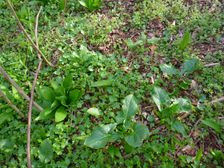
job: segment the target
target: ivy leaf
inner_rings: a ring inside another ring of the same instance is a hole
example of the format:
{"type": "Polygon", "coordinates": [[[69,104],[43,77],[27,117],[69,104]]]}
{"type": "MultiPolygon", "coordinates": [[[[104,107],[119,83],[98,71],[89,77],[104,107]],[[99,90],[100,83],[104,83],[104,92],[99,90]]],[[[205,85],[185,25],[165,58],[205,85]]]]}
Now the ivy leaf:
{"type": "Polygon", "coordinates": [[[160,112],[164,106],[169,106],[171,101],[169,96],[167,92],[161,88],[159,87],[154,87],[152,92],[151,94],[153,99],[159,110],[160,112]]]}
{"type": "Polygon", "coordinates": [[[131,95],[126,96],[123,102],[123,106],[122,107],[124,115],[123,114],[124,118],[124,121],[128,119],[129,119],[135,115],[138,110],[138,106],[136,102],[133,94],[129,94],[131,95]]]}
{"type": "Polygon", "coordinates": [[[182,50],[186,49],[189,44],[190,44],[191,40],[191,34],[189,32],[185,32],[183,37],[179,44],[179,48],[182,50]]]}
{"type": "Polygon", "coordinates": [[[50,140],[46,139],[47,140],[44,140],[41,144],[39,149],[40,155],[41,160],[48,160],[48,161],[52,159],[53,157],[53,152],[52,145],[50,140]]]}
{"type": "Polygon", "coordinates": [[[111,86],[113,84],[113,80],[100,80],[102,81],[97,81],[92,83],[91,87],[102,87],[111,86]]]}
{"type": "Polygon", "coordinates": [[[67,112],[65,108],[64,107],[60,107],[60,109],[59,107],[55,113],[55,122],[59,122],[64,120],[66,118],[67,114],[67,112]]]}
{"type": "Polygon", "coordinates": [[[202,120],[202,123],[207,126],[213,129],[218,133],[221,133],[222,129],[222,125],[218,122],[213,119],[204,119],[206,120],[202,120]]]}
{"type": "Polygon", "coordinates": [[[111,131],[116,128],[117,124],[108,124],[100,127],[96,127],[93,131],[91,135],[85,140],[84,145],[88,146],[89,147],[97,149],[102,148],[109,142],[112,142],[119,138],[120,137],[116,134],[110,134],[111,131]]]}
{"type": "Polygon", "coordinates": [[[53,89],[49,87],[43,87],[41,88],[40,88],[39,92],[41,97],[46,100],[52,102],[54,101],[55,97],[55,95],[53,89]]]}
{"type": "Polygon", "coordinates": [[[191,58],[193,59],[186,60],[182,66],[181,69],[181,73],[182,75],[187,74],[189,74],[193,72],[199,68],[199,60],[195,58],[191,58]]]}
{"type": "Polygon", "coordinates": [[[166,64],[162,64],[161,66],[160,64],[160,68],[162,72],[166,75],[170,76],[179,74],[179,72],[176,68],[171,65],[166,64]]]}
{"type": "Polygon", "coordinates": [[[94,108],[90,108],[87,110],[87,114],[88,113],[92,115],[97,117],[101,115],[101,114],[98,108],[92,107],[94,108]]]}
{"type": "Polygon", "coordinates": [[[135,124],[133,131],[134,129],[134,132],[130,135],[125,137],[125,140],[130,146],[135,147],[140,147],[142,144],[144,139],[149,135],[149,131],[147,127],[148,126],[143,125],[145,124],[140,124],[139,123],[135,124]]]}
{"type": "Polygon", "coordinates": [[[171,123],[171,128],[172,130],[180,133],[184,136],[188,135],[187,134],[185,129],[184,124],[177,120],[171,123]]]}

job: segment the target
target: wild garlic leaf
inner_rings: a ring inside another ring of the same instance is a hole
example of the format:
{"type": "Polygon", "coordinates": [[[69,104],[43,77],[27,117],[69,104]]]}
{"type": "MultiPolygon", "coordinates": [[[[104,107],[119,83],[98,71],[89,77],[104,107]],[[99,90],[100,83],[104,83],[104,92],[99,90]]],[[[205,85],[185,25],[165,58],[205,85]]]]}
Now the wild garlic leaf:
{"type": "Polygon", "coordinates": [[[64,107],[60,107],[60,109],[59,107],[55,113],[55,122],[59,122],[64,120],[66,118],[67,114],[67,112],[65,108],[64,107]]]}

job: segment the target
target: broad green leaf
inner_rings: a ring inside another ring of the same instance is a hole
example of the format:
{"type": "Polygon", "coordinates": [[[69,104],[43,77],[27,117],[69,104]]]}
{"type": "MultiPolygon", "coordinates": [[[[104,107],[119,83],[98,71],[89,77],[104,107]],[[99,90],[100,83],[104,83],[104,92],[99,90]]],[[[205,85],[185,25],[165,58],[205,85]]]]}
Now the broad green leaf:
{"type": "Polygon", "coordinates": [[[54,110],[58,108],[60,106],[60,102],[57,100],[55,100],[51,105],[50,109],[54,110]]]}
{"type": "Polygon", "coordinates": [[[140,147],[142,145],[143,141],[143,140],[147,138],[148,135],[149,137],[149,132],[148,127],[143,124],[141,124],[137,123],[137,125],[136,123],[133,129],[134,131],[135,132],[131,133],[131,135],[125,137],[125,140],[130,146],[135,147],[140,147]]]}
{"type": "Polygon", "coordinates": [[[172,130],[180,133],[184,136],[188,135],[187,134],[185,129],[184,124],[177,120],[171,123],[171,128],[172,130]]]}
{"type": "Polygon", "coordinates": [[[53,81],[53,80],[49,83],[51,83],[51,87],[55,90],[57,90],[60,86],[57,81],[53,81]]]}
{"type": "Polygon", "coordinates": [[[71,75],[68,75],[68,76],[64,78],[63,83],[64,88],[67,90],[68,90],[72,87],[73,81],[73,79],[71,75]]]}
{"type": "Polygon", "coordinates": [[[169,76],[170,74],[170,76],[179,74],[179,71],[171,65],[166,64],[162,64],[161,66],[160,64],[160,68],[163,73],[169,76]]]}
{"type": "Polygon", "coordinates": [[[173,118],[175,115],[176,114],[178,113],[180,108],[179,105],[180,104],[174,104],[170,106],[166,108],[165,108],[158,113],[159,117],[162,119],[173,118]]]}
{"type": "Polygon", "coordinates": [[[59,6],[61,11],[62,10],[65,8],[65,0],[60,0],[59,6]]]}
{"type": "Polygon", "coordinates": [[[190,43],[191,41],[191,34],[189,32],[185,32],[183,37],[179,44],[179,48],[182,50],[186,49],[190,43]]]}
{"type": "Polygon", "coordinates": [[[67,107],[66,100],[67,102],[67,97],[65,96],[57,96],[56,99],[57,100],[63,105],[67,107]]]}
{"type": "Polygon", "coordinates": [[[87,110],[87,114],[88,113],[92,115],[97,117],[97,116],[101,115],[101,114],[98,108],[92,107],[94,108],[90,108],[87,110]]]}
{"type": "Polygon", "coordinates": [[[50,140],[46,139],[47,140],[44,140],[41,144],[39,149],[40,155],[41,160],[51,160],[53,157],[53,152],[52,145],[50,140]]]}
{"type": "Polygon", "coordinates": [[[12,118],[12,114],[10,113],[4,112],[0,114],[0,125],[6,121],[11,119],[12,118]]]}
{"type": "Polygon", "coordinates": [[[55,122],[59,122],[64,120],[66,118],[67,114],[67,112],[65,108],[64,107],[60,107],[60,109],[59,107],[55,113],[55,122]]]}
{"type": "Polygon", "coordinates": [[[174,104],[179,104],[179,112],[188,112],[192,110],[192,106],[190,100],[189,99],[179,98],[177,99],[175,99],[174,104]]]}
{"type": "Polygon", "coordinates": [[[46,100],[52,102],[54,101],[55,97],[55,95],[53,89],[49,87],[43,87],[41,88],[40,88],[39,92],[41,97],[46,100]]]}
{"type": "Polygon", "coordinates": [[[122,107],[125,119],[124,117],[124,120],[126,120],[131,118],[137,113],[138,109],[138,104],[136,102],[133,94],[129,94],[131,95],[126,96],[124,100],[123,101],[123,105],[122,107]]]}
{"type": "Polygon", "coordinates": [[[83,6],[87,8],[87,4],[86,4],[85,0],[80,0],[79,3],[83,6]]]}
{"type": "Polygon", "coordinates": [[[154,101],[160,111],[162,110],[164,106],[167,107],[165,106],[169,106],[171,101],[169,96],[167,92],[161,88],[159,87],[154,87],[151,94],[154,101]]]}
{"type": "Polygon", "coordinates": [[[37,121],[40,120],[45,120],[51,118],[52,118],[52,116],[53,110],[50,108],[46,108],[45,110],[44,108],[44,112],[43,110],[35,120],[37,121]]]}
{"type": "Polygon", "coordinates": [[[84,145],[88,146],[89,147],[97,149],[102,148],[109,142],[112,142],[119,138],[117,134],[110,134],[111,131],[116,128],[117,124],[106,124],[108,125],[104,125],[100,127],[96,127],[93,131],[91,135],[85,140],[84,145]]]}
{"type": "Polygon", "coordinates": [[[110,146],[108,149],[108,151],[111,157],[114,158],[114,156],[121,157],[121,155],[120,151],[118,147],[110,146]]]}
{"type": "MultiPolygon", "coordinates": [[[[0,149],[9,149],[13,149],[13,142],[9,139],[3,139],[1,140],[0,141],[0,149]]],[[[2,150],[0,150],[0,151],[1,151],[2,150]]]]}
{"type": "Polygon", "coordinates": [[[193,59],[186,60],[182,66],[181,69],[181,73],[182,75],[187,74],[189,74],[193,72],[199,68],[199,60],[195,58],[191,58],[193,59]]]}
{"type": "Polygon", "coordinates": [[[77,104],[80,99],[82,95],[82,92],[80,90],[76,89],[72,90],[69,92],[69,104],[75,106],[73,105],[77,105],[77,104]]]}
{"type": "Polygon", "coordinates": [[[91,86],[94,87],[102,87],[111,86],[113,84],[113,80],[100,80],[102,81],[93,82],[91,86]]]}
{"type": "Polygon", "coordinates": [[[221,133],[222,129],[222,127],[221,123],[220,123],[213,119],[204,119],[206,120],[202,120],[202,123],[207,126],[213,129],[218,133],[221,133]]]}

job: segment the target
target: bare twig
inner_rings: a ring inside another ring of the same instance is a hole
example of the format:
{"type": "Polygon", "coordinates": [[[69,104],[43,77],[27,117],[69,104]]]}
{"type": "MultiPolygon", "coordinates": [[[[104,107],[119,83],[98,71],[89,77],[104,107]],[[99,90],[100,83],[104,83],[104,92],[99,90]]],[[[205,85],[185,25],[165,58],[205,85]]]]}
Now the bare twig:
{"type": "Polygon", "coordinates": [[[7,2],[9,6],[13,13],[13,14],[17,21],[20,28],[21,28],[25,35],[28,40],[28,42],[29,40],[35,50],[39,53],[37,54],[41,54],[40,55],[49,66],[54,67],[54,66],[51,62],[50,63],[39,48],[34,42],[31,38],[30,36],[26,31],[19,19],[16,13],[10,0],[7,0],[7,2]]]}
{"type": "Polygon", "coordinates": [[[219,102],[224,101],[224,96],[222,97],[221,97],[217,99],[211,101],[210,103],[213,104],[219,102]]]}
{"type": "MultiPolygon", "coordinates": [[[[23,89],[19,87],[17,83],[11,78],[3,68],[3,67],[0,66],[0,72],[5,79],[14,87],[15,87],[15,88],[22,97],[28,101],[30,101],[30,99],[26,94],[23,89]]],[[[43,111],[43,108],[34,101],[33,104],[35,108],[39,111],[43,111]]]]}
{"type": "Polygon", "coordinates": [[[207,67],[211,67],[216,66],[221,64],[219,63],[210,63],[203,66],[207,67]]]}
{"type": "MultiPolygon", "coordinates": [[[[28,115],[28,119],[27,136],[27,158],[28,168],[30,168],[32,167],[31,160],[30,143],[31,135],[31,129],[32,113],[32,109],[34,98],[34,94],[35,88],[37,81],[38,76],[41,69],[42,61],[41,55],[38,52],[37,56],[38,55],[39,62],[36,72],[34,76],[34,78],[32,86],[30,99],[28,115]]],[[[38,22],[40,13],[42,9],[42,7],[41,7],[36,17],[35,26],[35,39],[37,48],[39,47],[38,40],[38,22]]]]}
{"type": "Polygon", "coordinates": [[[0,88],[0,97],[3,98],[4,101],[13,109],[23,118],[25,117],[23,113],[14,105],[4,93],[0,88]]]}

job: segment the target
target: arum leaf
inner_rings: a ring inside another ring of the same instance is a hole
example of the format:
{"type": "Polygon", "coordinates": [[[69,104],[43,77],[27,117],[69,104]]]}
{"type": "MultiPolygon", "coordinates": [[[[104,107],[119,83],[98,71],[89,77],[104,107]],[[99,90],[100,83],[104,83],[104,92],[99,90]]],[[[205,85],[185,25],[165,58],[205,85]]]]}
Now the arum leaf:
{"type": "Polygon", "coordinates": [[[204,119],[206,120],[202,120],[202,123],[207,126],[208,126],[213,129],[218,133],[221,133],[222,129],[222,125],[218,122],[213,119],[204,119]]]}
{"type": "Polygon", "coordinates": [[[177,120],[175,121],[171,124],[171,129],[174,131],[176,131],[180,133],[184,136],[188,135],[187,134],[185,129],[184,124],[177,120]]]}
{"type": "Polygon", "coordinates": [[[60,109],[59,107],[55,113],[55,122],[59,122],[64,120],[66,118],[67,114],[67,112],[65,108],[64,107],[60,107],[60,109]]]}
{"type": "Polygon", "coordinates": [[[192,110],[192,106],[190,101],[187,99],[181,98],[179,98],[175,100],[174,103],[175,104],[179,104],[179,112],[188,112],[192,110]]]}
{"type": "Polygon", "coordinates": [[[122,107],[124,115],[125,119],[124,117],[125,120],[134,116],[138,110],[138,106],[136,102],[133,94],[129,94],[131,95],[126,96],[123,102],[123,106],[122,107]]]}
{"type": "Polygon", "coordinates": [[[135,125],[133,130],[135,131],[130,135],[125,137],[125,140],[130,146],[135,147],[140,147],[142,144],[144,139],[149,135],[149,131],[147,127],[148,126],[143,125],[145,124],[138,124],[140,123],[136,124],[135,125]]]}
{"type": "Polygon", "coordinates": [[[152,92],[151,94],[153,99],[157,106],[160,111],[162,110],[163,106],[169,106],[170,104],[170,98],[167,92],[161,88],[159,87],[154,87],[152,92]]]}
{"type": "Polygon", "coordinates": [[[188,60],[186,60],[182,66],[181,68],[181,72],[182,76],[184,74],[189,74],[193,72],[199,68],[199,60],[194,58],[188,60]]]}
{"type": "Polygon", "coordinates": [[[100,114],[100,112],[98,108],[96,108],[92,107],[94,108],[89,108],[87,111],[88,113],[95,116],[99,116],[100,114]]]}
{"type": "Polygon", "coordinates": [[[117,134],[110,134],[111,131],[116,128],[117,124],[106,124],[108,125],[104,125],[100,127],[96,127],[93,131],[91,135],[85,140],[84,145],[88,146],[89,147],[97,149],[102,148],[109,142],[112,142],[119,138],[117,134]]]}
{"type": "Polygon", "coordinates": [[[172,76],[172,75],[176,75],[180,72],[178,70],[171,65],[166,64],[162,64],[161,66],[160,64],[160,68],[161,70],[164,74],[172,76]]]}

